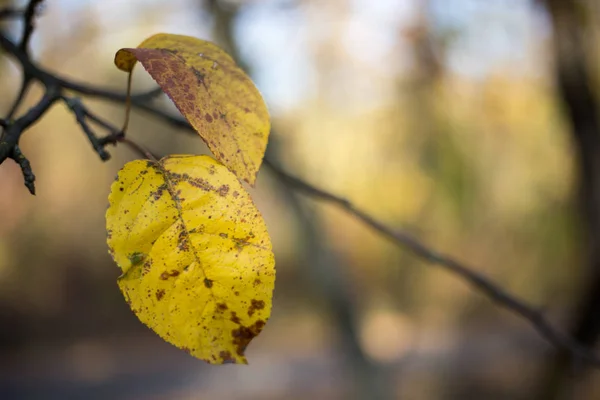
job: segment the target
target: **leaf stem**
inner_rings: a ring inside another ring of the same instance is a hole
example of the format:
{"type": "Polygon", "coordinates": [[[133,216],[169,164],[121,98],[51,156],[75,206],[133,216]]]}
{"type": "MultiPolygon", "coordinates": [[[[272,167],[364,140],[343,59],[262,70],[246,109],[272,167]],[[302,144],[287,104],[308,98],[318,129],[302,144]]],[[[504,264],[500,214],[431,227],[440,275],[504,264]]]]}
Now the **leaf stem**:
{"type": "Polygon", "coordinates": [[[130,139],[123,136],[122,136],[118,138],[117,137],[117,142],[121,142],[127,145],[128,146],[137,153],[144,157],[145,158],[151,160],[155,162],[158,162],[158,158],[147,149],[135,142],[130,139]]]}
{"type": "Polygon", "coordinates": [[[126,96],[125,101],[126,110],[125,111],[125,119],[123,127],[121,131],[124,135],[128,127],[130,117],[131,107],[131,97],[132,75],[132,71],[130,71],[128,75],[127,86],[126,96]]]}

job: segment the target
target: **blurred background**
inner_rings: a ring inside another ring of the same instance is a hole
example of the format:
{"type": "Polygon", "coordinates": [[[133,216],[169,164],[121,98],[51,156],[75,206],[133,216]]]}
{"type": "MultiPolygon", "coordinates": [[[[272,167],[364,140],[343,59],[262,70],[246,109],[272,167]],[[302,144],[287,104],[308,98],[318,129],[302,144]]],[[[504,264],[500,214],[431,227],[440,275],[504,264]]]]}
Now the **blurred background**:
{"type": "MultiPolygon", "coordinates": [[[[405,228],[436,249],[464,261],[547,314],[562,329],[568,330],[572,314],[592,275],[587,265],[586,232],[580,218],[578,152],[569,118],[556,85],[557,11],[542,1],[520,0],[127,0],[47,0],[32,40],[32,54],[41,65],[72,79],[124,92],[127,76],[112,65],[115,51],[122,47],[133,47],[155,32],[179,33],[215,41],[236,57],[252,76],[268,103],[274,129],[268,155],[289,172],[351,200],[357,206],[394,227],[405,228]]],[[[298,195],[264,167],[251,194],[266,219],[274,246],[277,274],[272,319],[247,350],[250,366],[208,366],[161,340],[135,318],[115,284],[119,271],[107,252],[104,216],[111,181],[124,163],[137,157],[125,147],[109,148],[113,159],[102,164],[69,111],[59,103],[20,140],[37,176],[37,197],[28,195],[19,168],[10,160],[0,165],[0,399],[437,399],[542,399],[556,382],[555,351],[527,323],[493,304],[453,275],[430,265],[401,249],[335,207],[298,195]]],[[[158,154],[208,152],[200,139],[141,112],[133,113],[129,135],[158,154]]],[[[584,59],[569,58],[574,64],[587,67],[592,92],[600,85],[600,7],[595,0],[571,1],[582,40],[571,45],[587,49],[584,59]]],[[[600,372],[562,368],[567,377],[556,390],[573,399],[600,399],[600,372]]],[[[0,109],[5,115],[19,89],[20,71],[9,57],[0,57],[0,109]]],[[[124,119],[124,106],[86,98],[85,105],[120,126],[124,119]]],[[[155,87],[141,68],[134,75],[134,92],[155,87]]],[[[39,86],[30,92],[20,112],[34,104],[42,92],[39,86]]],[[[17,37],[22,27],[15,21],[1,28],[17,37]]],[[[163,95],[155,102],[175,114],[176,110],[163,95]]],[[[23,5],[25,1],[0,1],[0,6],[23,5]]]]}

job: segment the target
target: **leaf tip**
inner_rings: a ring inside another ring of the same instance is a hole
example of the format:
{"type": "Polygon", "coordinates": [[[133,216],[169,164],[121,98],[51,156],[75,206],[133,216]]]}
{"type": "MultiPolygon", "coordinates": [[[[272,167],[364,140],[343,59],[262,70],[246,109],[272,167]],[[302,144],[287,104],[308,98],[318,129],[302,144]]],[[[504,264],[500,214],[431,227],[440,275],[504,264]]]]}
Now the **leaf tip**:
{"type": "Polygon", "coordinates": [[[122,48],[115,53],[114,63],[117,68],[125,72],[131,72],[137,61],[135,54],[131,51],[134,49],[126,48],[122,48]]]}

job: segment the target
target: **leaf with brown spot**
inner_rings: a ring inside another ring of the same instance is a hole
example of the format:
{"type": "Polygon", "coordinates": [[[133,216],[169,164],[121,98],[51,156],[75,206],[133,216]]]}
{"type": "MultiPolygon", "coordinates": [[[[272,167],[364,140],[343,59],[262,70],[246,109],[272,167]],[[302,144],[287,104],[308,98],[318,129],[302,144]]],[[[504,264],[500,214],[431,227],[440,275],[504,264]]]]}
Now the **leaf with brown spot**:
{"type": "Polygon", "coordinates": [[[114,62],[119,69],[131,73],[137,61],[141,63],[203,139],[216,157],[241,179],[253,185],[264,156],[270,130],[270,120],[268,111],[261,94],[248,76],[227,53],[212,43],[193,37],[162,33],[149,37],[136,48],[123,48],[116,53],[114,62]]]}
{"type": "Polygon", "coordinates": [[[224,166],[208,156],[169,156],[157,162],[135,161],[127,163],[112,186],[106,218],[109,251],[122,271],[118,284],[125,298],[140,320],[151,328],[166,341],[189,351],[191,355],[215,364],[230,363],[247,363],[243,351],[252,338],[259,334],[270,314],[275,275],[274,262],[270,241],[265,224],[248,194],[234,175],[224,166]],[[229,188],[238,192],[237,198],[229,193],[229,188]],[[240,241],[244,243],[243,247],[236,246],[240,241]],[[260,277],[261,285],[254,284],[260,277]],[[156,173],[141,173],[151,170],[156,173]]]}

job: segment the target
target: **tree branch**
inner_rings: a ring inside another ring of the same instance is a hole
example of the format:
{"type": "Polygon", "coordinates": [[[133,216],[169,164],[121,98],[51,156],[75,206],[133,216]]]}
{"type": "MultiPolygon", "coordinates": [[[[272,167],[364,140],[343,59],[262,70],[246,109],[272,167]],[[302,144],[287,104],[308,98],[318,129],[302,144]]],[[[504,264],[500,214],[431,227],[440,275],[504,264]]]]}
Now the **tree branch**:
{"type": "MultiPolygon", "coordinates": [[[[469,267],[443,254],[436,252],[406,232],[389,227],[357,208],[347,200],[323,190],[287,173],[265,157],[265,165],[271,169],[278,178],[291,187],[305,194],[320,200],[331,202],[398,245],[408,250],[432,264],[441,266],[457,276],[501,306],[511,311],[527,321],[542,337],[555,346],[568,352],[578,359],[600,368],[600,359],[587,348],[580,345],[554,328],[541,312],[510,294],[498,285],[469,267]]],[[[68,90],[84,95],[121,103],[125,101],[125,95],[108,90],[78,83],[49,72],[33,63],[22,46],[15,45],[0,31],[0,46],[17,60],[25,73],[45,85],[46,92],[42,99],[24,115],[13,122],[4,120],[5,134],[0,142],[0,163],[9,157],[17,159],[22,167],[26,181],[31,170],[18,148],[18,141],[23,131],[40,118],[56,100],[63,99],[75,115],[78,122],[102,159],[106,159],[102,148],[108,144],[122,141],[122,133],[107,122],[89,112],[80,100],[66,98],[61,92],[68,90]],[[110,134],[103,138],[98,138],[87,123],[88,119],[107,130],[110,134]]],[[[131,98],[134,106],[164,120],[170,124],[193,132],[193,128],[184,120],[148,104],[147,100],[155,96],[158,90],[153,91],[131,98]]],[[[30,6],[41,1],[30,1],[30,6]]]]}
{"type": "MultiPolygon", "coordinates": [[[[126,95],[103,89],[85,86],[81,84],[64,79],[42,68],[33,62],[24,48],[15,44],[0,30],[0,47],[15,59],[22,69],[23,79],[19,93],[7,115],[0,123],[4,129],[3,135],[0,139],[0,164],[8,158],[13,158],[21,165],[25,183],[31,193],[34,193],[33,184],[34,177],[29,164],[23,163],[24,157],[20,151],[14,152],[20,137],[27,128],[45,113],[56,100],[63,99],[75,114],[78,122],[88,137],[95,150],[104,161],[111,157],[104,148],[108,143],[117,143],[118,136],[113,127],[107,123],[101,124],[101,119],[90,113],[79,100],[70,105],[62,93],[66,90],[71,90],[83,94],[120,102],[125,101],[126,95]],[[29,87],[35,79],[46,87],[46,92],[41,101],[26,114],[14,122],[11,122],[12,117],[21,103],[29,87]],[[87,123],[86,118],[108,130],[110,135],[102,138],[96,136],[87,123]]],[[[147,102],[163,92],[158,88],[131,97],[134,102],[147,102]]],[[[38,5],[43,1],[31,1],[28,9],[32,19],[36,5],[38,5]]],[[[31,34],[31,27],[26,32],[28,38],[31,34]]],[[[28,26],[33,26],[31,21],[28,26]]]]}
{"type": "Polygon", "coordinates": [[[405,231],[393,229],[357,208],[348,200],[313,186],[298,178],[285,172],[265,159],[265,164],[280,178],[296,189],[309,196],[332,203],[358,219],[396,244],[409,250],[417,256],[432,264],[441,266],[464,280],[476,290],[482,293],[498,304],[528,321],[537,332],[549,342],[558,348],[568,351],[576,358],[600,367],[600,359],[584,347],[579,345],[563,334],[556,330],[542,313],[501,288],[501,287],[473,269],[446,255],[434,251],[405,231]]]}
{"type": "Polygon", "coordinates": [[[10,157],[20,166],[24,177],[24,182],[29,191],[33,195],[35,195],[35,186],[34,184],[35,180],[35,176],[33,172],[29,161],[23,154],[20,149],[16,144],[10,157]]]}
{"type": "Polygon", "coordinates": [[[28,47],[31,36],[35,27],[34,24],[34,20],[38,7],[42,4],[44,0],[30,0],[26,8],[24,13],[23,30],[22,37],[19,46],[20,50],[28,54],[28,47]]]}
{"type": "Polygon", "coordinates": [[[56,90],[48,90],[43,96],[38,103],[31,108],[27,113],[13,122],[9,121],[5,129],[5,133],[0,143],[0,163],[10,156],[24,131],[41,118],[56,101],[60,99],[60,93],[56,90]]]}
{"type": "Polygon", "coordinates": [[[9,121],[15,114],[25,97],[32,81],[30,76],[24,74],[22,78],[21,85],[18,94],[13,103],[6,117],[9,121]]]}
{"type": "Polygon", "coordinates": [[[49,88],[45,93],[38,103],[29,110],[25,115],[14,121],[8,121],[5,126],[5,130],[0,143],[0,164],[8,158],[11,158],[20,165],[23,173],[25,186],[27,187],[31,194],[35,194],[35,189],[34,185],[35,177],[32,171],[30,163],[18,147],[19,140],[24,131],[41,118],[60,97],[60,91],[56,88],[49,88]]]}
{"type": "Polygon", "coordinates": [[[62,99],[75,116],[76,120],[88,138],[94,150],[100,157],[102,161],[106,161],[110,159],[110,154],[105,149],[105,143],[101,143],[99,139],[89,125],[87,121],[89,117],[89,112],[79,98],[72,98],[63,96],[62,99]]]}
{"type": "Polygon", "coordinates": [[[23,17],[24,13],[24,11],[19,9],[9,8],[5,8],[0,10],[0,19],[19,18],[23,17]]]}

